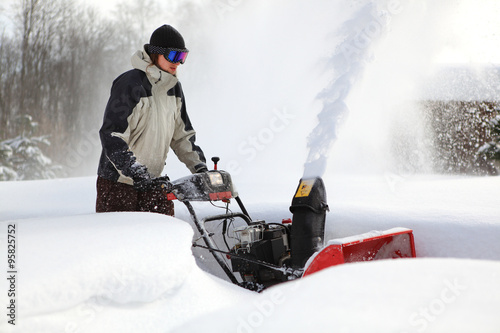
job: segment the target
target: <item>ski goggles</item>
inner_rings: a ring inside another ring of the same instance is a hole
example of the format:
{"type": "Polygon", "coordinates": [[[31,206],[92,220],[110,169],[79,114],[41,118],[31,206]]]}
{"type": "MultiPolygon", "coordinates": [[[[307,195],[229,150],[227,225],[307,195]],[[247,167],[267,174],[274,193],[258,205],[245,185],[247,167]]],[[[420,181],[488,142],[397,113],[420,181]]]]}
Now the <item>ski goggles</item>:
{"type": "Polygon", "coordinates": [[[155,54],[162,54],[165,58],[168,61],[175,64],[180,62],[183,65],[187,57],[189,50],[185,49],[167,48],[160,47],[151,45],[149,45],[149,52],[155,54]]]}
{"type": "Polygon", "coordinates": [[[187,50],[183,50],[167,49],[167,53],[163,54],[167,61],[168,61],[175,64],[180,62],[183,65],[187,57],[189,51],[187,50]]]}

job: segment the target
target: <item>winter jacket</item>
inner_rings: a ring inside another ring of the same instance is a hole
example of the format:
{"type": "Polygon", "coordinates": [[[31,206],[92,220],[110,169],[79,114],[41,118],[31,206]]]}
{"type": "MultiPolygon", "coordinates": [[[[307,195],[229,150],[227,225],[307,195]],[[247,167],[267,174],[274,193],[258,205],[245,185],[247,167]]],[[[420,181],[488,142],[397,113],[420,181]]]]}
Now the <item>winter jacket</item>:
{"type": "Polygon", "coordinates": [[[132,58],[133,69],[122,74],[114,81],[111,90],[111,94],[105,110],[103,124],[99,132],[102,145],[102,152],[98,169],[98,176],[110,180],[128,184],[133,184],[134,179],[138,180],[144,177],[138,173],[146,167],[150,177],[157,177],[161,175],[170,147],[193,174],[207,167],[203,152],[195,143],[195,132],[188,117],[182,87],[176,76],[162,70],[152,64],[148,54],[144,51],[137,51],[132,58]]]}

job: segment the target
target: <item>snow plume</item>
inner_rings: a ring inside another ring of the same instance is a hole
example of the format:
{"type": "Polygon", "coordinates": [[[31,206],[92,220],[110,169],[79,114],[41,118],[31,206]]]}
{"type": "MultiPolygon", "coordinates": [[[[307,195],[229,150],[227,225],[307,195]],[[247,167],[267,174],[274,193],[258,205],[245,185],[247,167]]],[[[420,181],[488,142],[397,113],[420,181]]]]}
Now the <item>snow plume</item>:
{"type": "Polygon", "coordinates": [[[400,6],[399,1],[389,1],[382,10],[371,1],[364,3],[352,14],[351,18],[342,24],[337,33],[342,39],[335,49],[328,64],[329,68],[335,68],[334,76],[328,85],[317,97],[323,101],[323,107],[318,116],[318,123],[309,136],[308,141],[309,154],[304,167],[304,178],[308,178],[322,175],[325,171],[329,152],[333,143],[337,139],[338,126],[348,111],[345,101],[353,86],[363,71],[366,64],[371,58],[371,46],[383,35],[387,28],[390,15],[398,12],[400,6]]]}

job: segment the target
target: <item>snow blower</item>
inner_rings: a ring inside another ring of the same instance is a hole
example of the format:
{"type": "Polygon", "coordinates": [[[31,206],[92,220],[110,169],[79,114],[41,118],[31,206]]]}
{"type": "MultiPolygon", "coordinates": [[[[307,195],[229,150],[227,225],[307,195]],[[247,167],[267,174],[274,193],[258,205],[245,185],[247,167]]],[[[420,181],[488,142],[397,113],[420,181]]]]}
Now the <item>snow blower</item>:
{"type": "Polygon", "coordinates": [[[185,204],[200,234],[200,238],[193,243],[193,247],[199,247],[209,251],[231,281],[235,284],[254,291],[260,291],[270,286],[309,275],[331,266],[345,263],[395,258],[407,258],[416,257],[412,229],[397,228],[382,232],[374,231],[366,234],[325,242],[324,236],[326,213],[329,209],[327,204],[325,187],[321,178],[301,179],[291,203],[290,209],[293,219],[285,219],[278,223],[267,223],[262,220],[252,220],[234,187],[229,173],[217,169],[218,158],[214,156],[214,170],[187,176],[169,183],[167,197],[172,200],[176,199],[185,204]],[[191,203],[195,201],[224,202],[225,213],[199,219],[191,203]],[[207,231],[207,224],[217,221],[221,229],[220,234],[207,231]],[[228,208],[232,198],[238,205],[240,212],[233,212],[228,208]],[[198,244],[201,238],[205,245],[198,244]],[[238,218],[240,225],[235,225],[238,218]]]}

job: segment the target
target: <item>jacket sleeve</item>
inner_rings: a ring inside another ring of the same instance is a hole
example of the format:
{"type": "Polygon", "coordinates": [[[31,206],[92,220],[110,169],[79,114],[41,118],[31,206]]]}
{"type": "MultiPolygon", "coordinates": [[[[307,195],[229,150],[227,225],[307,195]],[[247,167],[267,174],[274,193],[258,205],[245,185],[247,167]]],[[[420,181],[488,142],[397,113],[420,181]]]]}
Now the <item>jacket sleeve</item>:
{"type": "Polygon", "coordinates": [[[133,72],[128,72],[123,74],[114,81],[104,115],[103,124],[99,132],[104,155],[117,171],[123,175],[131,178],[137,180],[148,176],[146,167],[138,163],[133,153],[130,149],[127,143],[130,135],[129,121],[134,109],[138,104],[141,98],[147,94],[140,81],[133,72]]]}
{"type": "Polygon", "coordinates": [[[184,163],[192,173],[207,171],[206,160],[204,154],[200,147],[195,144],[196,137],[196,133],[193,128],[187,113],[184,95],[179,83],[180,93],[180,117],[177,117],[173,138],[170,145],[180,161],[184,163]]]}

